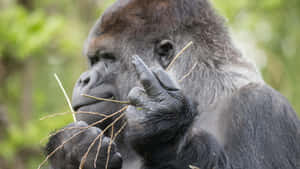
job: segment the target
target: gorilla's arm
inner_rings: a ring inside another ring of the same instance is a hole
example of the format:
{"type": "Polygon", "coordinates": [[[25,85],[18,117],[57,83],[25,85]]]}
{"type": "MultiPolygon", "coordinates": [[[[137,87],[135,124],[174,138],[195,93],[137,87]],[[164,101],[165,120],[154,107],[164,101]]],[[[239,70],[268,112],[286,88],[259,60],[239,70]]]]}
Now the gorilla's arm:
{"type": "Polygon", "coordinates": [[[270,168],[300,169],[300,160],[300,122],[295,112],[287,100],[281,94],[264,84],[248,84],[237,91],[230,97],[226,98],[223,102],[219,103],[213,111],[207,113],[218,121],[210,121],[208,126],[201,126],[203,120],[195,121],[198,126],[191,126],[192,129],[186,137],[182,147],[179,147],[179,159],[186,163],[180,166],[185,166],[189,163],[194,165],[202,169],[219,168],[242,168],[246,169],[257,168],[265,169],[270,168]],[[217,127],[217,133],[213,133],[214,130],[209,130],[213,125],[217,127]],[[213,136],[221,134],[218,139],[213,136]]]}
{"type": "MultiPolygon", "coordinates": [[[[231,97],[227,98],[214,109],[213,112],[208,112],[216,119],[220,119],[207,126],[201,126],[202,120],[194,122],[200,124],[200,128],[193,126],[197,130],[193,130],[187,139],[192,141],[185,141],[185,147],[181,148],[185,157],[194,161],[200,154],[201,156],[196,163],[201,168],[212,167],[208,165],[215,165],[215,168],[242,168],[246,169],[257,168],[267,169],[271,168],[300,169],[300,148],[299,144],[300,140],[300,122],[295,112],[292,108],[289,103],[281,94],[264,84],[249,84],[236,91],[231,97]],[[213,134],[214,130],[208,130],[213,125],[217,126],[218,131],[213,134]],[[212,137],[220,134],[223,136],[212,137]],[[191,152],[186,152],[189,148],[191,152]],[[194,154],[190,157],[188,156],[194,154]]],[[[181,159],[185,159],[183,156],[181,159]]]]}
{"type": "Polygon", "coordinates": [[[178,147],[178,151],[177,149],[178,154],[172,165],[176,168],[188,168],[188,165],[191,169],[194,166],[200,169],[229,169],[230,167],[230,163],[228,162],[228,158],[223,148],[211,134],[203,130],[203,131],[200,132],[191,136],[187,136],[187,137],[184,141],[183,145],[178,147]]]}
{"type": "Polygon", "coordinates": [[[300,163],[299,161],[300,157],[300,122],[295,112],[287,100],[278,92],[264,84],[255,84],[253,83],[243,87],[239,90],[230,98],[226,99],[224,103],[220,106],[218,111],[221,111],[220,119],[222,119],[220,128],[222,128],[222,133],[226,138],[223,140],[226,153],[230,159],[235,159],[230,161],[231,165],[235,166],[235,168],[263,168],[261,169],[271,168],[300,169],[300,163]]]}

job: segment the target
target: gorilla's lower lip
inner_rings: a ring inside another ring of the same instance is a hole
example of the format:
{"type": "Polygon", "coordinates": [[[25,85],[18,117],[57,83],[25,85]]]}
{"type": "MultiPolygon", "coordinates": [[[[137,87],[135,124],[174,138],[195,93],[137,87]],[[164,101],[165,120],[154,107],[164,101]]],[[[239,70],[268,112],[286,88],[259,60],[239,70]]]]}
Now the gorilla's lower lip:
{"type": "MultiPolygon", "coordinates": [[[[83,98],[82,102],[79,103],[74,105],[73,106],[74,111],[76,111],[83,107],[89,106],[95,104],[99,104],[97,103],[105,102],[103,101],[94,99],[88,98],[84,96],[82,96],[83,98]]],[[[93,96],[96,97],[107,99],[113,99],[114,97],[115,96],[111,93],[104,93],[106,94],[102,94],[101,96],[93,96]]]]}
{"type": "Polygon", "coordinates": [[[85,104],[84,104],[76,106],[73,107],[74,111],[78,111],[79,109],[83,107],[88,106],[102,102],[103,101],[94,101],[96,102],[85,104]]]}

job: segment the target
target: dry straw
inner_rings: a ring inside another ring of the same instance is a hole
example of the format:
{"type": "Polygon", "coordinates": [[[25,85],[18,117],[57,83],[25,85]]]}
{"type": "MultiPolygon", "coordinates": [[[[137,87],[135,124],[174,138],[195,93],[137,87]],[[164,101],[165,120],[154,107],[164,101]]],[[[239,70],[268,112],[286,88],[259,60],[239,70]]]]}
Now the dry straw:
{"type": "Polygon", "coordinates": [[[193,72],[196,67],[198,63],[195,63],[191,69],[190,69],[188,73],[183,76],[178,82],[180,83],[193,73],[193,72]]]}
{"type": "Polygon", "coordinates": [[[111,99],[101,98],[93,96],[92,96],[85,94],[81,94],[81,96],[87,97],[93,99],[101,101],[103,101],[115,103],[126,104],[130,104],[130,102],[128,101],[120,101],[111,99]]]}
{"type": "MultiPolygon", "coordinates": [[[[58,74],[54,74],[54,76],[56,79],[65,97],[71,111],[72,112],[74,112],[71,102],[62,84],[58,76],[56,75],[58,74]]],[[[76,122],[76,118],[74,113],[72,114],[74,122],[76,122]]]]}
{"type": "Polygon", "coordinates": [[[79,111],[77,112],[70,112],[56,113],[42,117],[41,116],[40,120],[44,120],[52,118],[57,116],[61,116],[69,114],[87,114],[99,116],[105,117],[108,116],[102,113],[94,112],[79,111]]]}
{"type": "Polygon", "coordinates": [[[190,42],[177,54],[168,66],[166,70],[169,71],[172,66],[175,62],[179,56],[181,56],[183,52],[187,50],[193,43],[192,41],[190,42]]]}

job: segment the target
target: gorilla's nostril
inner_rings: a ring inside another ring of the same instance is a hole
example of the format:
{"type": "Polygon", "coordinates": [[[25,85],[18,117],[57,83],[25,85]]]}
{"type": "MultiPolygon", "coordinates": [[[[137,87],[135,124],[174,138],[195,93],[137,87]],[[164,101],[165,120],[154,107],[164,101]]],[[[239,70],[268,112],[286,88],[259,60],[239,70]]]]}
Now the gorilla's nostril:
{"type": "Polygon", "coordinates": [[[90,77],[87,78],[83,80],[83,85],[87,85],[90,81],[90,77]]]}

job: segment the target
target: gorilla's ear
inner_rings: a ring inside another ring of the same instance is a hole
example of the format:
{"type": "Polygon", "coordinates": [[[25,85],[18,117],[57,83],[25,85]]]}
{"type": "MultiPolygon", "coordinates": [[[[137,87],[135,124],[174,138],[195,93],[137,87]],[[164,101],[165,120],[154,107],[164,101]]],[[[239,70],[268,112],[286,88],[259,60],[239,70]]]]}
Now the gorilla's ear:
{"type": "Polygon", "coordinates": [[[157,43],[155,48],[155,52],[158,57],[159,61],[164,68],[168,66],[174,55],[175,51],[175,47],[173,41],[164,39],[166,40],[162,40],[157,43]]]}

